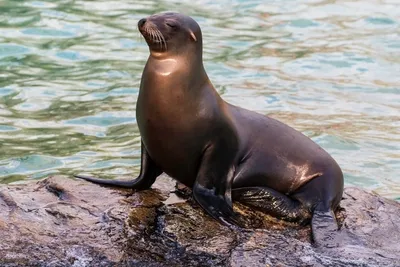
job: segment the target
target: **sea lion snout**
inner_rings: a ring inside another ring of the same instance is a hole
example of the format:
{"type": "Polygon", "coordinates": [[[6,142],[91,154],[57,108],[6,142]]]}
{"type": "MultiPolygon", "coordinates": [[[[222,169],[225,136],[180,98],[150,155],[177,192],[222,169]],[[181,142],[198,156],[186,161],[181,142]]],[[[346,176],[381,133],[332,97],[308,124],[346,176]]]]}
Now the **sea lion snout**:
{"type": "Polygon", "coordinates": [[[143,18],[139,20],[138,23],[138,27],[141,28],[143,27],[147,20],[145,19],[147,18],[143,18]]]}

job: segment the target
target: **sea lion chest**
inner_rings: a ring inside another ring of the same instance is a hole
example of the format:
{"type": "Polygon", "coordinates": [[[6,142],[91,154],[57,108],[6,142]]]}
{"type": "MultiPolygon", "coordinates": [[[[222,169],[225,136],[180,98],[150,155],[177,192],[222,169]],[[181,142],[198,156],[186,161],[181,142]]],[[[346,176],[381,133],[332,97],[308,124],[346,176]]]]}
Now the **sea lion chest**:
{"type": "Polygon", "coordinates": [[[198,166],[200,163],[202,152],[201,152],[207,141],[204,137],[204,123],[198,115],[198,103],[193,95],[189,93],[188,79],[183,78],[188,75],[185,71],[177,68],[174,62],[162,62],[165,63],[157,66],[147,64],[143,73],[136,109],[137,122],[143,143],[150,156],[162,170],[172,177],[185,184],[191,186],[195,180],[198,166]]]}

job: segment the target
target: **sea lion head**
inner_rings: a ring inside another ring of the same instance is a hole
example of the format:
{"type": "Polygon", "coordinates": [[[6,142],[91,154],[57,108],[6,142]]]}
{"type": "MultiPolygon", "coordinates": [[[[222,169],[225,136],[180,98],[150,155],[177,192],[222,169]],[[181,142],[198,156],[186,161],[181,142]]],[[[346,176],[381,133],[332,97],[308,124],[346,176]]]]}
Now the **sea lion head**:
{"type": "Polygon", "coordinates": [[[188,16],[179,13],[171,12],[164,13],[158,13],[142,19],[138,23],[138,28],[145,39],[152,55],[176,55],[196,52],[196,54],[201,54],[202,42],[202,36],[200,27],[195,20],[188,16]]]}

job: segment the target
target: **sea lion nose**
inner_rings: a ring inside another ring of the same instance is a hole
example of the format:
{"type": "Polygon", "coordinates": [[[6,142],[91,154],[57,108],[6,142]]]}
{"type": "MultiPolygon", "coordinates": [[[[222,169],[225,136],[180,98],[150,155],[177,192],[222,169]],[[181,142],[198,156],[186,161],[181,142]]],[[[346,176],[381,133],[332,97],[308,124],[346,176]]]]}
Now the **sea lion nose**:
{"type": "Polygon", "coordinates": [[[142,19],[140,19],[138,23],[139,28],[140,27],[143,27],[144,23],[145,25],[146,19],[144,18],[142,19]]]}

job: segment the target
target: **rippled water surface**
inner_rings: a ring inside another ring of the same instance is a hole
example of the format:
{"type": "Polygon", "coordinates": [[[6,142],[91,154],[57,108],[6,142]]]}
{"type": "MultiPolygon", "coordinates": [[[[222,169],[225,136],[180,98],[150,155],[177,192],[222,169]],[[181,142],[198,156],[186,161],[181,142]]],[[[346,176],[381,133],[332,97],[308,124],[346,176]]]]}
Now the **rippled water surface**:
{"type": "Polygon", "coordinates": [[[0,183],[42,178],[49,174],[71,174],[80,171],[109,178],[126,178],[137,175],[139,168],[140,137],[135,118],[135,107],[142,70],[148,55],[148,49],[135,26],[140,18],[157,12],[171,10],[183,12],[195,18],[202,28],[204,37],[205,65],[211,80],[225,100],[276,118],[303,132],[333,155],[344,171],[346,184],[360,186],[392,198],[400,198],[400,0],[320,1],[316,0],[256,1],[227,0],[223,1],[129,1],[125,0],[105,1],[21,1],[1,0],[0,8],[0,183]]]}

